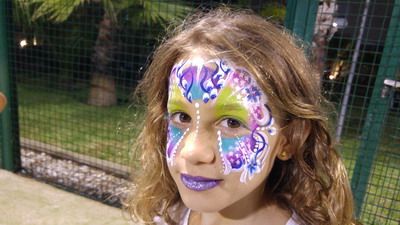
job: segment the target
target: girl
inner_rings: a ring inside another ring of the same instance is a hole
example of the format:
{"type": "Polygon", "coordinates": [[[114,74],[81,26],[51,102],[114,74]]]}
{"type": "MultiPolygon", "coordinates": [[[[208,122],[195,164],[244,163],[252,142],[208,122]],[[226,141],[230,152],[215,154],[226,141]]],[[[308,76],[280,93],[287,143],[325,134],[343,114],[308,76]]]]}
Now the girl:
{"type": "Polygon", "coordinates": [[[204,14],[197,14],[188,19],[167,38],[155,52],[140,87],[147,101],[147,114],[144,128],[139,139],[139,147],[142,151],[141,159],[143,170],[136,181],[137,187],[128,204],[128,209],[133,217],[150,224],[186,224],[190,225],[223,224],[265,225],[322,224],[351,224],[352,212],[352,198],[345,169],[339,156],[333,147],[326,123],[327,119],[321,108],[322,99],[319,87],[319,78],[313,72],[301,49],[297,47],[293,38],[262,18],[245,11],[232,11],[225,8],[220,8],[204,14]]]}

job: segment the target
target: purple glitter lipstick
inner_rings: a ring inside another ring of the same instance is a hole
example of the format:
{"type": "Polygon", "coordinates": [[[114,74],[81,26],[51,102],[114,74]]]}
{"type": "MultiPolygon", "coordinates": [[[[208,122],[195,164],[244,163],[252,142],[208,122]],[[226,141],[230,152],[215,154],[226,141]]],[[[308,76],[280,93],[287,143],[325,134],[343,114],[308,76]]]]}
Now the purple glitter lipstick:
{"type": "Polygon", "coordinates": [[[181,179],[183,184],[189,189],[195,191],[203,191],[211,189],[215,187],[219,184],[221,180],[213,179],[197,176],[192,176],[185,174],[181,174],[181,179]]]}

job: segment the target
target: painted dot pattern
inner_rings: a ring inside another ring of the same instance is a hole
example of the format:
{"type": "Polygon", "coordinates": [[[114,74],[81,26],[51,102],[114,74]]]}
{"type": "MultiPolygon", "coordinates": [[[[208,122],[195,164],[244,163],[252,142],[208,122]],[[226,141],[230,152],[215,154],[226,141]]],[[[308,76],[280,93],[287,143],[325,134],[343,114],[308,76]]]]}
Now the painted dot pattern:
{"type": "MultiPolygon", "coordinates": [[[[205,104],[213,104],[219,97],[220,92],[225,88],[229,87],[232,92],[228,97],[233,98],[247,109],[250,116],[249,127],[251,131],[249,135],[230,137],[225,137],[223,133],[219,130],[216,132],[219,157],[222,163],[222,168],[223,174],[229,174],[232,172],[242,172],[240,181],[244,183],[252,179],[253,176],[261,171],[269,151],[268,135],[276,135],[276,130],[270,110],[267,105],[267,98],[250,74],[246,69],[234,66],[224,60],[216,59],[207,61],[189,60],[182,60],[175,65],[171,72],[169,91],[174,90],[170,85],[176,85],[180,91],[182,96],[195,107],[195,114],[193,120],[193,127],[194,137],[197,138],[201,119],[199,101],[205,104]]],[[[178,147],[183,140],[186,134],[191,131],[187,129],[177,143],[176,142],[169,161],[173,161],[178,147]]],[[[173,138],[169,134],[167,138],[173,138]]]]}

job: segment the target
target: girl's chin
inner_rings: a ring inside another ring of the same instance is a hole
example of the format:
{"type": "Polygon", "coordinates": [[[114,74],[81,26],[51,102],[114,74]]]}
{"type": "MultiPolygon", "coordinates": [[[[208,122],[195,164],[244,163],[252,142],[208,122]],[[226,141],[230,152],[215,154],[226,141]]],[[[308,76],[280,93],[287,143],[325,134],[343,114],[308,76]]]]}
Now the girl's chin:
{"type": "Polygon", "coordinates": [[[196,199],[188,197],[186,197],[186,198],[182,196],[183,203],[184,203],[186,207],[194,211],[199,212],[208,213],[217,212],[221,211],[224,207],[219,203],[223,203],[221,202],[215,201],[203,199],[196,199]]]}

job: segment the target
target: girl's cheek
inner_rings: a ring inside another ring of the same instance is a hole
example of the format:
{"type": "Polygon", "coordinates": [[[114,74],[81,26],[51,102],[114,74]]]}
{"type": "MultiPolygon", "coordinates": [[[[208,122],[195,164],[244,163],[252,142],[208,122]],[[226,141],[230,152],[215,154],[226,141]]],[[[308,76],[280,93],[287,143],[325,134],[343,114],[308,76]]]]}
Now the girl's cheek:
{"type": "MultiPolygon", "coordinates": [[[[229,162],[229,166],[230,166],[232,170],[237,170],[241,169],[245,162],[244,157],[242,153],[242,151],[240,151],[240,146],[243,145],[243,140],[239,139],[223,138],[222,143],[222,153],[224,157],[226,157],[227,161],[229,162]]],[[[230,168],[227,172],[225,168],[224,169],[225,173],[226,173],[230,172],[230,168]]],[[[228,166],[224,165],[224,168],[228,166]]]]}
{"type": "Polygon", "coordinates": [[[245,156],[246,148],[246,142],[247,136],[231,138],[221,137],[220,133],[218,133],[218,139],[219,151],[221,159],[222,159],[223,169],[225,175],[229,174],[233,171],[238,171],[242,169],[246,162],[245,156]]]}
{"type": "Polygon", "coordinates": [[[180,128],[176,127],[171,124],[168,125],[167,137],[166,156],[168,165],[171,166],[174,164],[174,160],[176,152],[176,151],[178,147],[182,141],[184,137],[188,131],[188,127],[185,131],[180,128]]]}
{"type": "Polygon", "coordinates": [[[231,138],[221,137],[221,132],[218,132],[218,142],[221,161],[222,161],[223,173],[227,175],[233,172],[241,172],[240,182],[245,183],[252,179],[253,176],[261,171],[264,167],[266,157],[268,157],[269,147],[268,138],[265,132],[258,127],[251,131],[251,134],[240,137],[231,138]]]}

